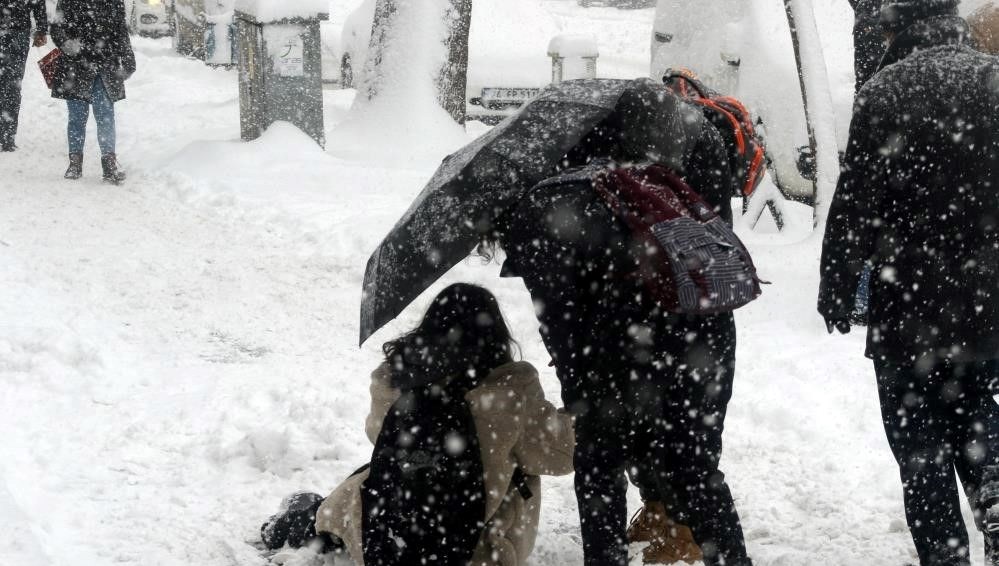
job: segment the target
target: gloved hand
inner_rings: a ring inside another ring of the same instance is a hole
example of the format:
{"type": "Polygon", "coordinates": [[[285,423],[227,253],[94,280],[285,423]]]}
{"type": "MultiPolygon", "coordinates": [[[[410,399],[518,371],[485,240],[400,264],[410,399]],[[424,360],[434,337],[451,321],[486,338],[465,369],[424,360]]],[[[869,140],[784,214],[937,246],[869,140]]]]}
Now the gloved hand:
{"type": "Polygon", "coordinates": [[[849,333],[851,329],[850,321],[848,317],[844,317],[842,318],[826,318],[825,321],[828,333],[833,335],[834,329],[845,335],[849,333]]]}

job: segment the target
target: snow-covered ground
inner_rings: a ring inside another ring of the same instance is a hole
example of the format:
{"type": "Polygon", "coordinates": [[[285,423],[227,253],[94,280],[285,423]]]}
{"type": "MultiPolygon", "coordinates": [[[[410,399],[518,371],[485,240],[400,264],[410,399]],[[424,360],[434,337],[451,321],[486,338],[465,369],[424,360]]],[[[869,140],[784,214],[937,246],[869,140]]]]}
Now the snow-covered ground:
{"type": "MultiPolygon", "coordinates": [[[[401,148],[375,136],[357,145],[345,120],[354,94],[348,90],[326,92],[327,152],[292,127],[279,125],[253,144],[239,142],[236,73],[210,69],[172,54],[168,40],[138,40],[139,72],[128,85],[129,99],[119,106],[119,154],[132,175],[123,188],[100,184],[95,139],[89,139],[84,181],[64,182],[65,108],[47,96],[36,68],[29,64],[18,154],[0,154],[0,528],[0,564],[24,566],[250,566],[264,563],[251,544],[261,523],[287,494],[300,488],[325,493],[371,454],[362,426],[367,406],[368,373],[379,361],[378,344],[417,320],[420,303],[358,350],[356,343],[361,280],[368,255],[446,154],[485,130],[481,124],[401,148]]],[[[862,356],[863,333],[830,338],[814,310],[819,242],[805,231],[811,210],[794,207],[796,229],[782,235],[744,232],[763,277],[773,282],[760,300],[739,312],[738,381],[726,432],[725,468],[736,494],[752,554],[760,566],[897,566],[914,557],[903,518],[899,480],[881,428],[872,368],[862,356]]],[[[635,76],[646,70],[651,11],[578,10],[574,0],[545,0],[543,4],[576,31],[600,31],[610,72],[635,76]]],[[[539,338],[531,304],[519,280],[499,280],[497,265],[469,259],[430,292],[456,279],[482,282],[497,292],[527,359],[541,368],[549,397],[558,399],[558,387],[539,338]]],[[[572,478],[545,479],[542,531],[531,564],[560,566],[582,563],[572,478]]],[[[399,123],[399,138],[413,144],[416,135],[399,123]]]]}

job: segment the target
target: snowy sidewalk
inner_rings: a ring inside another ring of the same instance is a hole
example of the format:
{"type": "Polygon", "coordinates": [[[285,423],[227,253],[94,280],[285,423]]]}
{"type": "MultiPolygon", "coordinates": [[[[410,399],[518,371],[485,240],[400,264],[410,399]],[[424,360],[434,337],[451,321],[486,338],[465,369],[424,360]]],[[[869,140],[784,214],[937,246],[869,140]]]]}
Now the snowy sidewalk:
{"type": "MultiPolygon", "coordinates": [[[[360,284],[368,254],[407,205],[445,153],[379,167],[322,152],[296,132],[278,127],[254,145],[230,141],[238,137],[234,76],[170,55],[165,42],[139,41],[139,71],[120,110],[120,155],[132,176],[123,188],[101,185],[92,145],[81,183],[63,181],[64,106],[47,98],[35,69],[28,69],[19,153],[0,157],[0,429],[5,431],[0,454],[0,531],[18,530],[0,541],[0,564],[102,566],[120,563],[163,566],[248,566],[262,562],[248,542],[282,497],[299,488],[326,492],[371,454],[362,430],[368,400],[367,375],[379,362],[377,343],[415,320],[417,307],[359,351],[356,344],[360,284]]],[[[863,354],[863,333],[828,338],[814,309],[818,248],[814,241],[791,245],[777,237],[748,235],[762,277],[775,282],[758,302],[739,312],[738,379],[729,417],[724,465],[740,506],[752,554],[761,566],[898,566],[912,557],[896,472],[880,427],[873,373],[863,354]]],[[[557,400],[558,388],[539,338],[529,298],[519,281],[498,279],[498,267],[471,260],[447,277],[485,282],[498,292],[527,359],[542,369],[548,395],[557,400]]],[[[545,482],[542,524],[533,564],[567,566],[582,563],[571,477],[545,482]]],[[[328,92],[330,124],[343,116],[350,97],[328,92]]]]}

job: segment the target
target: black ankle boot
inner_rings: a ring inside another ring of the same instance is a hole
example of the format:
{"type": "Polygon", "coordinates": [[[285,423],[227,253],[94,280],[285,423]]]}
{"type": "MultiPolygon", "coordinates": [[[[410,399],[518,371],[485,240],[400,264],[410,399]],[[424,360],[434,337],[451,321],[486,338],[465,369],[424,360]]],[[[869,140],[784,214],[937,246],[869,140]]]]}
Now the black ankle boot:
{"type": "Polygon", "coordinates": [[[126,178],[126,174],[123,170],[119,169],[119,165],[116,158],[116,154],[110,153],[102,156],[101,160],[103,172],[103,179],[105,182],[118,185],[122,183],[126,178]]]}
{"type": "Polygon", "coordinates": [[[78,153],[68,155],[70,161],[69,166],[65,173],[64,178],[74,180],[81,178],[82,172],[83,155],[78,153]]]}

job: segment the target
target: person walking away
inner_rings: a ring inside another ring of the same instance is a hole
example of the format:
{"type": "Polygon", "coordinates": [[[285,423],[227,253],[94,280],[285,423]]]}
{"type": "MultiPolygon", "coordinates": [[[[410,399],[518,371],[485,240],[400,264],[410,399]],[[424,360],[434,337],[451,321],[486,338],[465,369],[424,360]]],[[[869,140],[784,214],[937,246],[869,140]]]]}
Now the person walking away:
{"type": "Polygon", "coordinates": [[[985,531],[989,565],[999,565],[995,536],[999,521],[987,519],[999,496],[999,483],[994,482],[999,461],[999,407],[992,397],[999,374],[999,189],[999,91],[999,60],[970,48],[968,23],[957,16],[958,0],[889,0],[879,16],[890,43],[877,74],[861,89],[855,108],[846,155],[824,235],[818,308],[830,331],[849,332],[849,316],[863,265],[873,265],[866,355],[873,360],[886,435],[901,475],[906,515],[921,566],[969,565],[969,538],[960,510],[956,471],[980,529],[985,531]]]}
{"type": "Polygon", "coordinates": [[[983,5],[969,16],[968,20],[971,27],[974,44],[982,52],[993,55],[999,55],[999,6],[993,0],[983,5]]]}
{"type": "Polygon", "coordinates": [[[124,83],[136,71],[136,63],[127,28],[124,0],[59,0],[52,28],[52,38],[63,54],[59,60],[52,93],[52,97],[67,100],[68,124],[69,166],[65,174],[66,179],[78,179],[82,176],[83,158],[87,122],[92,108],[96,122],[104,182],[121,184],[127,177],[117,161],[116,142],[115,103],[125,99],[124,83]]]}
{"type": "MultiPolygon", "coordinates": [[[[703,316],[678,315],[659,310],[633,274],[640,248],[587,182],[561,182],[532,191],[504,221],[515,229],[499,227],[497,241],[508,254],[501,275],[521,277],[534,302],[542,336],[562,385],[563,402],[576,416],[575,483],[586,566],[623,566],[627,565],[627,467],[637,464],[654,474],[656,486],[674,520],[689,526],[708,566],[751,566],[733,497],[719,465],[725,416],[732,392],[735,364],[735,327],[732,312],[703,316]]],[[[730,222],[734,181],[728,174],[727,149],[717,129],[692,106],[683,117],[699,125],[700,136],[686,160],[683,179],[730,222]]],[[[609,159],[624,163],[648,160],[617,137],[613,123],[600,128],[564,159],[568,169],[609,159]]],[[[640,107],[629,111],[642,116],[640,107]]]]}
{"type": "Polygon", "coordinates": [[[11,152],[16,150],[15,138],[18,130],[18,121],[22,97],[21,88],[30,43],[36,47],[44,46],[47,42],[48,23],[45,0],[0,0],[0,151],[11,152]],[[34,20],[34,31],[32,34],[32,20],[34,20]]]}
{"type": "MultiPolygon", "coordinates": [[[[437,390],[462,389],[473,419],[476,440],[481,456],[485,516],[476,518],[484,528],[470,550],[471,566],[520,566],[526,564],[535,544],[541,511],[541,475],[565,475],[572,472],[573,421],[570,414],[558,410],[545,399],[536,369],[529,363],[512,360],[513,341],[494,296],[484,288],[467,284],[455,284],[444,289],[434,300],[416,329],[385,344],[386,361],[371,374],[371,408],[364,428],[377,453],[391,420],[411,406],[413,387],[430,385],[437,390]],[[472,382],[462,383],[468,376],[469,363],[478,369],[472,382]]],[[[334,549],[340,541],[353,561],[362,566],[417,563],[375,557],[365,531],[371,524],[389,520],[390,512],[379,515],[378,521],[365,521],[364,493],[376,465],[373,457],[372,468],[365,467],[341,483],[328,497],[305,498],[300,494],[295,498],[312,504],[305,510],[316,518],[310,535],[332,540],[334,549]]],[[[287,514],[273,519],[263,528],[264,541],[271,547],[281,547],[283,540],[273,540],[272,532],[282,531],[293,546],[306,542],[308,537],[268,526],[308,524],[287,514]]],[[[460,508],[445,509],[440,503],[433,510],[457,516],[475,504],[463,496],[460,508]]],[[[434,563],[452,563],[455,556],[442,557],[434,563]]]]}

